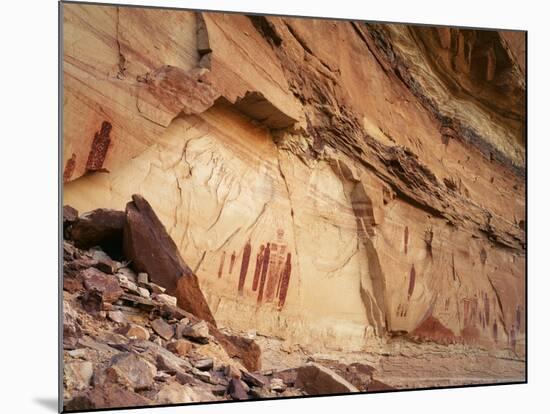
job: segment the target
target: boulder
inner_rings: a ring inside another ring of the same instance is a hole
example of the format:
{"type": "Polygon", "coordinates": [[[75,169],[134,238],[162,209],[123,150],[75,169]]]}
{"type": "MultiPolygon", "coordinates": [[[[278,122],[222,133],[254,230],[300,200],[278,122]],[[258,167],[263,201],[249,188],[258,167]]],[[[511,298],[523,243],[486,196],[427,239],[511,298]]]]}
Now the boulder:
{"type": "Polygon", "coordinates": [[[179,339],[166,345],[166,348],[173,353],[179,356],[185,356],[191,351],[193,347],[192,343],[184,339],[179,339]]]}
{"type": "Polygon", "coordinates": [[[273,378],[270,383],[270,389],[273,391],[277,392],[281,392],[285,391],[287,387],[286,386],[282,379],[278,378],[273,378]]]}
{"type": "Polygon", "coordinates": [[[243,371],[241,377],[244,382],[251,386],[262,387],[263,387],[269,382],[267,378],[264,376],[258,373],[254,373],[243,371]]]}
{"type": "Polygon", "coordinates": [[[309,395],[320,395],[359,392],[359,390],[349,382],[333,371],[317,363],[311,362],[306,365],[298,368],[297,372],[296,387],[302,389],[309,395]]]}
{"type": "Polygon", "coordinates": [[[146,284],[144,285],[148,284],[149,280],[148,275],[147,273],[142,272],[137,275],[137,280],[139,285],[146,284]]]}
{"type": "Polygon", "coordinates": [[[231,397],[235,400],[245,400],[249,399],[247,391],[246,391],[244,383],[240,380],[235,378],[232,378],[229,382],[228,388],[228,392],[231,397]]]}
{"type": "Polygon", "coordinates": [[[261,350],[257,343],[254,340],[233,335],[227,335],[216,329],[212,329],[211,332],[212,336],[217,340],[231,358],[237,358],[243,365],[246,368],[250,371],[259,371],[261,368],[261,350]]]}
{"type": "Polygon", "coordinates": [[[224,375],[229,378],[243,379],[247,384],[252,385],[250,382],[245,380],[244,375],[235,365],[231,364],[225,366],[224,371],[224,375]]]}
{"type": "Polygon", "coordinates": [[[156,358],[155,360],[157,368],[168,373],[185,376],[186,372],[192,368],[189,363],[185,360],[176,356],[175,355],[159,346],[152,351],[156,358]]]}
{"type": "Polygon", "coordinates": [[[297,376],[297,370],[295,369],[289,369],[281,371],[280,371],[273,373],[273,378],[279,378],[283,381],[285,385],[290,386],[294,386],[297,376]]]}
{"type": "Polygon", "coordinates": [[[106,274],[94,268],[89,268],[80,272],[80,277],[82,278],[84,286],[88,291],[96,291],[100,293],[103,301],[112,303],[119,299],[120,296],[125,292],[120,288],[118,279],[115,276],[106,274]]]}
{"type": "Polygon", "coordinates": [[[123,312],[119,311],[120,310],[116,310],[114,311],[109,311],[107,315],[109,319],[113,321],[114,322],[122,324],[127,323],[127,321],[126,317],[123,312]]]}
{"type": "Polygon", "coordinates": [[[157,370],[155,366],[138,355],[131,353],[122,353],[113,356],[110,362],[110,366],[105,371],[107,382],[115,383],[136,391],[148,389],[153,385],[157,370]]]}
{"type": "Polygon", "coordinates": [[[206,359],[201,359],[196,361],[193,363],[194,367],[202,371],[207,371],[213,368],[214,364],[214,362],[212,358],[204,358],[206,359]]]}
{"type": "Polygon", "coordinates": [[[148,299],[150,298],[150,294],[149,290],[146,289],[142,287],[138,287],[137,289],[140,296],[144,297],[144,298],[148,299]]]}
{"type": "Polygon", "coordinates": [[[106,273],[112,274],[118,270],[119,263],[115,261],[108,255],[103,251],[95,248],[92,252],[92,259],[98,262],[93,266],[106,273]]]}
{"type": "Polygon", "coordinates": [[[155,213],[150,205],[142,196],[134,194],[126,207],[126,217],[123,235],[123,249],[126,258],[132,261],[132,266],[139,272],[144,272],[148,274],[151,281],[167,289],[167,293],[176,295],[178,306],[194,315],[215,325],[213,316],[199,285],[197,277],[185,263],[181,257],[176,245],[155,213]]]}
{"type": "Polygon", "coordinates": [[[124,334],[124,335],[130,339],[142,340],[145,341],[149,340],[150,335],[148,330],[141,326],[136,324],[129,324],[120,331],[124,334]]]}
{"type": "Polygon", "coordinates": [[[196,342],[204,344],[204,343],[208,343],[210,337],[208,325],[205,321],[201,321],[196,323],[185,325],[181,330],[181,335],[190,339],[196,342]]]}
{"type": "Polygon", "coordinates": [[[158,294],[154,294],[153,298],[166,305],[176,307],[177,305],[177,298],[167,294],[162,293],[158,294]]]}
{"type": "Polygon", "coordinates": [[[64,231],[72,224],[78,219],[78,211],[74,208],[69,205],[64,205],[62,214],[63,214],[62,220],[63,226],[64,231]]]}
{"type": "Polygon", "coordinates": [[[146,406],[152,404],[152,401],[144,397],[121,386],[114,384],[98,385],[84,394],[75,397],[64,404],[65,411],[77,411],[99,409],[133,407],[131,408],[146,406]]]}
{"type": "Polygon", "coordinates": [[[396,388],[389,385],[385,383],[375,379],[372,379],[368,384],[366,388],[366,392],[377,392],[382,391],[395,390],[396,388]]]}
{"type": "Polygon", "coordinates": [[[88,361],[77,361],[73,362],[69,362],[64,364],[64,382],[65,386],[69,389],[79,390],[83,390],[89,387],[93,374],[93,364],[88,361]]]}
{"type": "Polygon", "coordinates": [[[173,326],[167,323],[161,318],[158,318],[151,322],[151,326],[154,331],[161,337],[166,340],[170,340],[174,335],[174,330],[173,326]]]}
{"type": "Polygon", "coordinates": [[[176,382],[175,382],[164,385],[155,396],[155,402],[159,404],[180,404],[184,403],[197,402],[201,401],[198,395],[191,386],[186,384],[182,385],[176,382]]]}
{"type": "Polygon", "coordinates": [[[94,315],[98,315],[99,313],[103,311],[103,297],[101,292],[97,290],[90,290],[83,293],[79,298],[81,304],[83,309],[90,314],[94,315]]]}
{"type": "Polygon", "coordinates": [[[76,246],[80,248],[87,249],[94,246],[99,246],[112,257],[119,257],[121,252],[122,240],[122,233],[125,222],[125,214],[121,211],[100,208],[83,214],[71,225],[70,232],[70,238],[74,241],[76,246]]]}

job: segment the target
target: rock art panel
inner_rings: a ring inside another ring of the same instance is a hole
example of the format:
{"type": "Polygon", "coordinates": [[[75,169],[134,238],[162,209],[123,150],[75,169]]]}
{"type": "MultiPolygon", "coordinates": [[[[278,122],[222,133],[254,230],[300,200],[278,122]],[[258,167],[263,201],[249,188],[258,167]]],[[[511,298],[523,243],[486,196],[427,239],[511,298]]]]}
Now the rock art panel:
{"type": "MultiPolygon", "coordinates": [[[[64,5],[64,131],[63,160],[64,202],[82,212],[103,208],[123,211],[134,193],[146,198],[204,296],[212,320],[227,328],[257,331],[311,351],[374,352],[376,360],[399,364],[391,352],[400,344],[428,354],[440,347],[466,347],[474,356],[486,352],[498,359],[493,375],[512,360],[522,363],[525,353],[525,121],[524,42],[515,33],[265,16],[73,5],[64,5]]],[[[404,370],[385,368],[389,386],[397,386],[404,370]]],[[[66,284],[74,290],[79,286],[77,279],[66,284]]]]}

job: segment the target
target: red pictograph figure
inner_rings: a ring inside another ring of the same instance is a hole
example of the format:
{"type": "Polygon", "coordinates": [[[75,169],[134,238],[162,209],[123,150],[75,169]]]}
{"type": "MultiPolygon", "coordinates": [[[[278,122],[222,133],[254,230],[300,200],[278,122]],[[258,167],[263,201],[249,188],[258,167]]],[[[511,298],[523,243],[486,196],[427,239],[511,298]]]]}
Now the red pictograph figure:
{"type": "Polygon", "coordinates": [[[112,124],[107,121],[103,121],[100,131],[95,133],[94,139],[93,139],[86,166],[86,171],[98,171],[102,170],[103,164],[105,159],[111,142],[110,133],[112,129],[112,124]]]}
{"type": "Polygon", "coordinates": [[[291,253],[288,252],[285,265],[282,274],[280,278],[280,283],[278,289],[278,296],[279,300],[278,305],[278,309],[281,310],[285,303],[289,285],[291,272],[291,253]]]}
{"type": "Polygon", "coordinates": [[[222,254],[220,261],[220,263],[218,273],[218,278],[220,278],[222,277],[224,264],[226,253],[227,252],[223,251],[222,254]]]}
{"type": "Polygon", "coordinates": [[[416,272],[413,264],[410,271],[409,287],[408,288],[408,298],[409,300],[414,291],[415,285],[416,272]]]}
{"type": "Polygon", "coordinates": [[[494,341],[497,342],[498,340],[498,326],[496,320],[495,320],[493,324],[493,330],[492,332],[494,341]]]}
{"type": "Polygon", "coordinates": [[[245,246],[243,252],[242,260],[239,279],[238,288],[238,292],[242,295],[246,277],[250,260],[251,248],[250,239],[245,246]]]}
{"type": "Polygon", "coordinates": [[[264,249],[264,245],[260,245],[260,251],[258,252],[257,257],[254,275],[252,287],[252,290],[255,291],[257,290],[259,282],[261,270],[262,270],[263,258],[264,249]]]}
{"type": "Polygon", "coordinates": [[[230,258],[229,274],[231,274],[233,269],[236,257],[235,251],[234,250],[230,258]]]}
{"type": "Polygon", "coordinates": [[[261,275],[260,279],[260,283],[258,292],[257,303],[259,304],[262,302],[266,277],[269,265],[270,255],[270,243],[267,243],[266,247],[263,254],[262,265],[261,275]]]}
{"type": "Polygon", "coordinates": [[[268,275],[266,282],[266,286],[265,299],[270,302],[275,298],[277,286],[280,284],[281,274],[283,272],[285,260],[286,245],[278,244],[271,244],[271,248],[270,267],[268,275]]]}

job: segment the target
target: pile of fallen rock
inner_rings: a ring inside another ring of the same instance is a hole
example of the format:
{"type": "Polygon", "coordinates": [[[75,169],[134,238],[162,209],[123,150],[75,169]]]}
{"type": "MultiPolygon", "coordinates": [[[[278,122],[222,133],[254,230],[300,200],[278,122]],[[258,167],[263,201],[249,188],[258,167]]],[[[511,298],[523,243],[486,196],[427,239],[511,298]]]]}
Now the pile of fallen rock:
{"type": "Polygon", "coordinates": [[[175,245],[147,202],[141,196],[134,196],[124,212],[101,208],[79,216],[76,210],[68,206],[63,208],[63,333],[64,363],[64,410],[77,410],[231,400],[240,400],[365,391],[378,386],[372,378],[372,371],[366,366],[339,366],[331,368],[329,363],[310,363],[295,369],[261,371],[261,349],[252,339],[226,333],[218,329],[196,279],[179,254],[175,245]]]}

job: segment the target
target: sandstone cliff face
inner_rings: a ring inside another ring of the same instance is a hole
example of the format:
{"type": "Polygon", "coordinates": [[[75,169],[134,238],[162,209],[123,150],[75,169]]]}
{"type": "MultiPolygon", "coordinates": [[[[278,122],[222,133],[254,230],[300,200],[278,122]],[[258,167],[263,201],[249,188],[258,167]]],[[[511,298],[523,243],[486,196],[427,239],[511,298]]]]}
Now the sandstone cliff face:
{"type": "MultiPolygon", "coordinates": [[[[250,329],[316,350],[364,351],[379,354],[393,352],[395,340],[414,345],[418,354],[428,349],[460,354],[465,344],[474,353],[511,356],[521,363],[525,350],[525,45],[522,33],[419,27],[369,23],[65,4],[63,8],[64,139],[63,146],[64,202],[84,212],[102,207],[122,210],[133,193],[146,196],[199,281],[217,323],[237,329],[250,329]]],[[[523,379],[523,363],[507,371],[511,379],[523,379]]]]}

